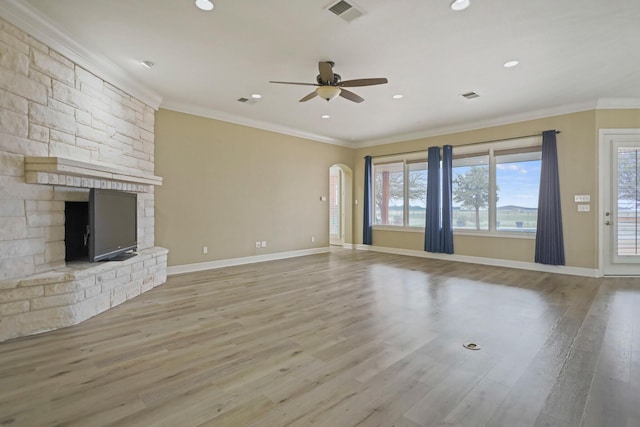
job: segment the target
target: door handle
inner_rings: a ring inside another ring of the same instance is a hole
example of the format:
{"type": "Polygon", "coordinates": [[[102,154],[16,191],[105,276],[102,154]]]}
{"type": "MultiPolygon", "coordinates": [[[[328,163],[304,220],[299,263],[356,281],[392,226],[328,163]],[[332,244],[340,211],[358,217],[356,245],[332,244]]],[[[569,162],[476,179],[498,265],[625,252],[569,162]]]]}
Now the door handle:
{"type": "Polygon", "coordinates": [[[612,225],[612,222],[610,221],[605,221],[605,225],[607,226],[612,225]]]}

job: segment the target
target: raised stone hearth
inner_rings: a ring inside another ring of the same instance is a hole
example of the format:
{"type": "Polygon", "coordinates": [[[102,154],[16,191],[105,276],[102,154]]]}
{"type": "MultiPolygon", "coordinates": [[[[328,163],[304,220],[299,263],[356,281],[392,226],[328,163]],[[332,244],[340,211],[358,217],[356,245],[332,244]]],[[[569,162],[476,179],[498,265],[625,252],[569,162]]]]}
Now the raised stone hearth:
{"type": "Polygon", "coordinates": [[[0,342],[8,339],[56,329],[73,325],[96,315],[165,282],[166,278],[167,248],[151,248],[142,251],[136,256],[127,260],[95,263],[83,262],[74,262],[53,270],[16,280],[0,281],[0,304],[3,316],[0,320],[0,342]]]}

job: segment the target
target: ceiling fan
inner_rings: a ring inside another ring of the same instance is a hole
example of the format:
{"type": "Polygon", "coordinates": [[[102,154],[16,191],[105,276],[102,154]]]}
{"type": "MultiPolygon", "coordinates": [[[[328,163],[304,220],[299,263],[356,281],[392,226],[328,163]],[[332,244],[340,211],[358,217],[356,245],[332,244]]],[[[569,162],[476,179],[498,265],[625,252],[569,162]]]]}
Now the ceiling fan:
{"type": "Polygon", "coordinates": [[[317,83],[284,82],[280,81],[270,81],[270,83],[299,85],[316,86],[315,90],[298,101],[305,102],[317,96],[329,101],[339,96],[357,103],[361,103],[365,100],[356,94],[343,88],[350,87],[358,87],[385,84],[389,81],[385,78],[368,78],[342,81],[341,76],[333,71],[334,62],[328,61],[322,61],[318,63],[319,73],[316,78],[317,83]]]}

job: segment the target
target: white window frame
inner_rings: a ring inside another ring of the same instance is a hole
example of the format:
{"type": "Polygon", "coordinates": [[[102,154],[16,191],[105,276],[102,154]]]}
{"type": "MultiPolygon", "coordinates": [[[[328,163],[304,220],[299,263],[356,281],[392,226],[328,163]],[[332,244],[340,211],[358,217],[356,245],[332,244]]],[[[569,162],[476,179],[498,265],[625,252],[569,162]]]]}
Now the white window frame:
{"type": "MultiPolygon", "coordinates": [[[[454,235],[460,235],[525,239],[535,239],[535,232],[524,231],[520,232],[500,231],[496,230],[496,168],[495,151],[535,147],[541,147],[542,141],[542,135],[535,135],[526,137],[509,139],[492,142],[456,146],[452,147],[454,155],[464,155],[472,157],[475,153],[479,156],[488,155],[489,159],[489,197],[488,212],[489,230],[453,229],[454,235]]],[[[408,176],[409,172],[408,163],[427,161],[427,149],[423,152],[419,152],[393,155],[376,157],[372,159],[373,190],[372,207],[375,213],[375,164],[403,163],[403,190],[404,194],[403,215],[403,225],[392,225],[372,224],[373,230],[379,230],[424,233],[424,227],[408,227],[409,208],[408,203],[408,176]]]]}
{"type": "Polygon", "coordinates": [[[424,232],[424,227],[414,226],[409,226],[409,190],[408,186],[409,178],[409,164],[420,162],[427,162],[426,150],[424,153],[411,153],[396,155],[376,157],[372,159],[373,193],[373,204],[372,208],[375,216],[375,198],[376,192],[375,181],[375,166],[392,163],[403,163],[403,225],[376,224],[371,224],[374,230],[400,231],[411,232],[424,232]]]}
{"type": "Polygon", "coordinates": [[[454,225],[453,231],[454,235],[462,235],[492,237],[528,239],[535,239],[535,231],[521,231],[517,232],[507,231],[500,231],[496,229],[497,206],[496,199],[496,161],[495,152],[503,150],[528,148],[533,147],[541,147],[542,141],[542,135],[537,135],[528,137],[497,141],[488,143],[474,144],[465,146],[453,147],[453,151],[454,155],[466,155],[472,157],[475,153],[479,156],[488,155],[489,177],[489,193],[488,212],[489,230],[456,229],[454,225]]]}

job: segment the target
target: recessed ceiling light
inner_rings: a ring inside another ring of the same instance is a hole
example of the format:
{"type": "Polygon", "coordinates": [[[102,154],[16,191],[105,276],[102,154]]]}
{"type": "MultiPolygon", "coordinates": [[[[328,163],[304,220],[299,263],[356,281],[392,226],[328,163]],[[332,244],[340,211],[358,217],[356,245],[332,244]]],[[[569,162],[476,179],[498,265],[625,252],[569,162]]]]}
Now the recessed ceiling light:
{"type": "Polygon", "coordinates": [[[504,63],[504,65],[505,68],[511,68],[516,66],[520,63],[519,62],[518,60],[511,60],[504,63]]]}
{"type": "Polygon", "coordinates": [[[251,93],[251,97],[254,99],[261,99],[262,97],[262,95],[257,93],[253,93],[252,95],[251,93]]]}
{"type": "Polygon", "coordinates": [[[405,96],[401,94],[396,94],[391,97],[394,99],[401,99],[405,96]]]}
{"type": "Polygon", "coordinates": [[[196,0],[195,3],[198,8],[205,11],[210,11],[214,9],[214,4],[209,0],[196,0]]]}
{"type": "Polygon", "coordinates": [[[153,67],[155,65],[152,61],[144,60],[146,61],[141,61],[141,65],[149,69],[153,67]]]}
{"type": "Polygon", "coordinates": [[[326,114],[325,114],[321,116],[323,120],[324,119],[329,119],[330,117],[330,115],[326,114]]]}
{"type": "Polygon", "coordinates": [[[470,0],[454,0],[451,4],[450,6],[452,10],[456,11],[460,11],[464,10],[470,6],[470,0]]]}

